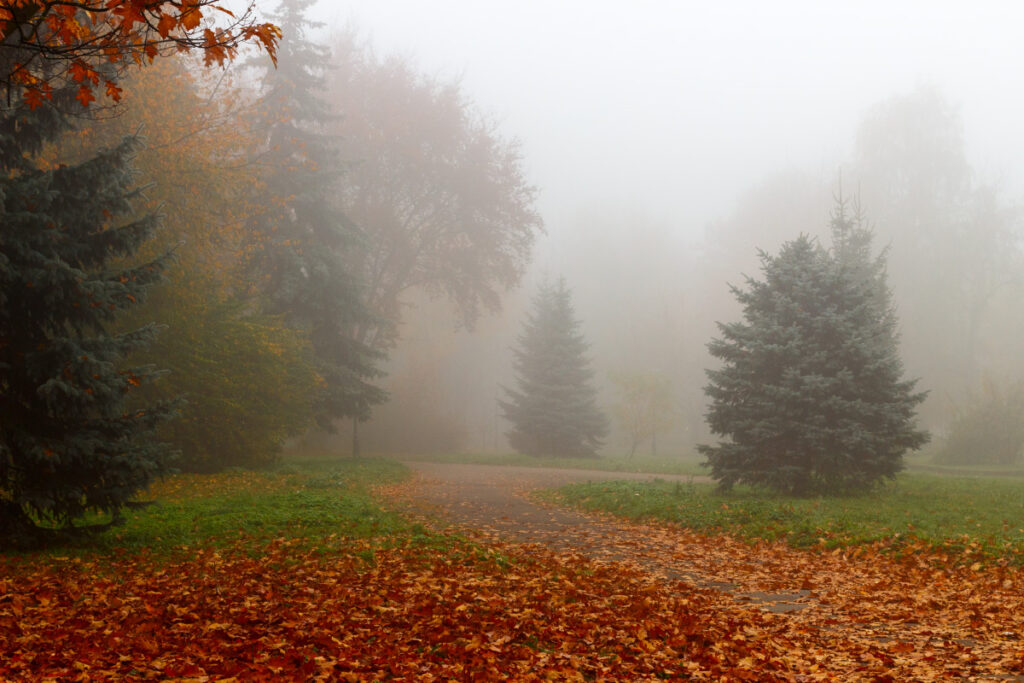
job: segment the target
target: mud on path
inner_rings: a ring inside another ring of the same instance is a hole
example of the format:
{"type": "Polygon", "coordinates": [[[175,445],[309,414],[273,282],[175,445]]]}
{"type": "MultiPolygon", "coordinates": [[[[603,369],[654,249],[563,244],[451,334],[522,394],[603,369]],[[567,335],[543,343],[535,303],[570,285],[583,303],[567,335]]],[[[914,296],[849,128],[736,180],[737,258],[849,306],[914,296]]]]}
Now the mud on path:
{"type": "Polygon", "coordinates": [[[391,497],[409,512],[420,515],[435,526],[451,528],[482,541],[543,545],[557,552],[577,553],[598,561],[631,563],[668,582],[719,590],[727,600],[771,613],[790,632],[829,653],[824,667],[846,671],[885,668],[900,673],[890,680],[1024,681],[1024,571],[1014,567],[943,566],[933,554],[895,560],[871,548],[825,552],[792,549],[780,543],[749,544],[726,536],[708,536],[663,524],[639,524],[537,503],[528,493],[574,482],[630,479],[693,482],[707,479],[692,476],[410,462],[414,480],[391,491],[391,497]]]}

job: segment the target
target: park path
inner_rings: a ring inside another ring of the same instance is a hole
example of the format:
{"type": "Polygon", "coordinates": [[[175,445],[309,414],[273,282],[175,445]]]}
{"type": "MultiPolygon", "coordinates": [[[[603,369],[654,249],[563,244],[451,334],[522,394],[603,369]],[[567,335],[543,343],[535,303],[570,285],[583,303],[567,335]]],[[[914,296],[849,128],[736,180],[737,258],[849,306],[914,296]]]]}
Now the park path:
{"type": "Polygon", "coordinates": [[[925,555],[920,562],[898,561],[869,548],[817,552],[792,549],[779,542],[752,545],[726,536],[708,536],[665,524],[644,524],[542,504],[529,495],[531,491],[575,482],[629,480],[707,481],[703,477],[480,465],[407,462],[415,474],[411,481],[388,490],[387,495],[407,512],[421,517],[433,525],[455,530],[486,542],[538,544],[557,552],[575,553],[598,561],[631,563],[671,584],[717,590],[726,601],[764,612],[778,623],[777,639],[828,654],[821,666],[834,671],[865,672],[848,680],[917,680],[1024,681],[1024,573],[1018,569],[939,568],[925,555]],[[895,677],[867,675],[867,671],[895,672],[895,677]]]}
{"type": "Polygon", "coordinates": [[[611,517],[588,514],[560,507],[543,505],[529,496],[531,491],[574,483],[619,480],[647,481],[662,480],[685,484],[711,481],[707,476],[616,472],[610,471],[415,462],[406,462],[416,474],[415,497],[406,499],[419,511],[446,521],[465,533],[504,542],[541,544],[557,552],[574,552],[593,559],[636,563],[654,574],[670,579],[681,579],[702,587],[712,587],[732,593],[740,600],[751,601],[773,612],[787,612],[802,609],[809,591],[794,587],[788,590],[762,590],[740,591],[737,585],[714,575],[710,576],[674,559],[674,541],[661,534],[637,534],[638,525],[622,522],[611,517]]]}

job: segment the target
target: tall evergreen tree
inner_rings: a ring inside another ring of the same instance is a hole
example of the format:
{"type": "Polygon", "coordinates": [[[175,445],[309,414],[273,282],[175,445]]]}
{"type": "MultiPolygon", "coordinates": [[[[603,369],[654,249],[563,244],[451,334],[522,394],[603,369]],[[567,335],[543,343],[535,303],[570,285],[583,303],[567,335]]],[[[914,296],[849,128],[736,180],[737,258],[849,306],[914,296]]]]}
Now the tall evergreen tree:
{"type": "Polygon", "coordinates": [[[544,283],[534,301],[534,310],[527,320],[519,341],[520,347],[514,351],[513,366],[517,376],[517,389],[505,389],[509,400],[499,401],[506,419],[512,423],[512,430],[507,433],[511,446],[521,453],[538,456],[573,457],[594,456],[608,430],[607,418],[596,405],[596,390],[592,387],[593,372],[585,355],[588,346],[580,332],[571,301],[570,292],[561,278],[556,284],[544,283]]]}
{"type": "Polygon", "coordinates": [[[712,403],[706,416],[713,433],[729,438],[714,446],[700,445],[715,478],[724,489],[740,483],[764,486],[789,494],[845,493],[866,490],[903,469],[902,455],[927,443],[928,434],[915,428],[915,411],[926,395],[914,392],[915,381],[905,381],[897,346],[896,317],[885,281],[884,257],[871,257],[871,234],[857,214],[850,216],[841,199],[833,216],[833,249],[830,253],[804,236],[785,244],[777,256],[761,253],[763,281],[747,278],[747,288],[731,288],[744,309],[744,322],[719,324],[721,337],[708,344],[711,354],[723,362],[721,369],[708,371],[710,383],[704,388],[712,403]]]}
{"type": "Polygon", "coordinates": [[[160,278],[167,256],[137,266],[126,263],[157,226],[156,215],[134,216],[131,158],[140,141],[134,137],[78,165],[40,168],[32,161],[42,144],[67,127],[63,112],[70,98],[65,91],[35,110],[15,109],[0,113],[0,308],[0,536],[18,534],[36,522],[67,526],[91,508],[117,515],[128,500],[167,468],[167,452],[148,435],[174,409],[171,402],[142,406],[130,400],[133,390],[159,374],[153,367],[129,367],[123,359],[147,343],[158,333],[155,324],[117,334],[110,330],[121,312],[142,300],[149,285],[160,278]]]}
{"type": "Polygon", "coordinates": [[[320,393],[314,399],[315,416],[320,427],[331,432],[336,418],[367,419],[372,407],[384,401],[387,395],[371,381],[381,374],[375,365],[381,354],[355,338],[352,330],[372,319],[362,300],[361,286],[347,269],[345,256],[358,236],[355,228],[331,200],[341,170],[338,153],[325,127],[332,117],[325,103],[316,95],[324,89],[322,69],[330,62],[326,49],[309,41],[307,31],[319,25],[305,20],[305,13],[314,0],[284,0],[272,20],[283,28],[277,68],[267,68],[262,77],[263,90],[257,113],[266,135],[266,147],[260,159],[263,170],[261,190],[269,205],[254,221],[253,232],[260,245],[256,262],[264,313],[283,316],[295,326],[306,330],[310,337],[314,365],[322,380],[320,393]]]}

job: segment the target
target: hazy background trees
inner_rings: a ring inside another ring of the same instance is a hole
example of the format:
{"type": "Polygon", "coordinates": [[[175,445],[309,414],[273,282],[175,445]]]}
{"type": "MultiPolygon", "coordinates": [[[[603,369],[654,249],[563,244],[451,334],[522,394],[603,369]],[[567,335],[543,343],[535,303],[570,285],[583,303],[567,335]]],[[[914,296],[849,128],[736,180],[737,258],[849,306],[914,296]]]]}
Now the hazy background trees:
{"type": "Polygon", "coordinates": [[[621,430],[628,436],[629,442],[627,457],[633,457],[641,443],[649,442],[651,456],[658,456],[658,438],[660,434],[673,428],[678,417],[678,412],[673,399],[671,380],[663,374],[632,372],[620,372],[610,375],[616,390],[617,398],[613,411],[621,430]]]}
{"type": "MultiPolygon", "coordinates": [[[[923,86],[867,107],[861,122],[846,132],[850,153],[818,168],[784,168],[737,195],[735,209],[700,229],[700,239],[680,237],[682,227],[639,210],[595,207],[565,214],[540,249],[526,283],[537,282],[543,272],[558,271],[575,283],[574,299],[591,343],[603,402],[614,406],[618,393],[613,376],[622,373],[651,374],[669,379],[676,418],[659,439],[659,450],[694,457],[693,445],[710,437],[704,424],[703,368],[715,366],[703,345],[715,334],[714,322],[734,319],[740,311],[727,286],[757,271],[757,248],[772,251],[802,232],[826,240],[833,197],[840,192],[857,199],[870,219],[878,247],[887,249],[889,281],[900,320],[900,349],[909,377],[918,378],[928,397],[920,409],[922,424],[935,433],[934,448],[940,448],[955,419],[976,404],[985,405],[985,384],[1008,391],[1023,371],[1015,341],[1024,330],[1020,297],[1019,209],[999,188],[998,179],[986,178],[968,164],[963,128],[955,105],[934,88],[923,86]]],[[[469,381],[458,391],[447,381],[464,375],[467,362],[498,383],[509,379],[495,368],[514,343],[516,313],[525,310],[525,296],[510,298],[504,316],[485,325],[477,344],[444,328],[430,331],[436,349],[428,364],[440,378],[434,383],[452,410],[434,409],[461,417],[466,449],[505,447],[479,435],[493,434],[494,415],[474,408],[490,391],[469,381]]],[[[620,420],[610,435],[604,453],[626,453],[632,449],[633,436],[620,420]]]]}
{"type": "Polygon", "coordinates": [[[869,111],[857,132],[853,167],[863,203],[868,205],[880,236],[891,244],[890,269],[903,320],[904,348],[909,370],[933,393],[924,413],[934,423],[946,422],[988,372],[1018,374],[1021,367],[1014,354],[985,343],[1003,336],[989,331],[1021,317],[1012,301],[1020,295],[1019,209],[1002,200],[997,186],[978,175],[967,161],[962,123],[955,107],[933,88],[924,87],[879,103],[869,111]]]}
{"type": "MultiPolygon", "coordinates": [[[[497,313],[507,292],[518,283],[529,263],[532,244],[544,227],[535,206],[536,190],[525,179],[517,141],[506,138],[463,92],[457,80],[444,80],[422,72],[404,56],[380,56],[352,30],[333,36],[328,100],[337,115],[330,128],[340,141],[345,170],[334,186],[340,207],[359,229],[361,238],[348,255],[348,263],[363,284],[365,300],[375,319],[355,326],[353,338],[393,357],[385,383],[393,400],[363,431],[368,449],[440,450],[465,448],[464,434],[481,431],[473,416],[461,415],[469,392],[444,372],[472,360],[448,355],[466,346],[447,342],[445,351],[435,352],[432,338],[474,329],[481,316],[497,313]]],[[[494,404],[495,383],[485,390],[487,404],[494,404]]]]}
{"type": "Polygon", "coordinates": [[[507,434],[511,447],[523,454],[550,457],[593,457],[601,445],[608,429],[608,419],[597,404],[591,364],[586,354],[588,346],[572,304],[570,291],[563,279],[543,282],[534,298],[531,311],[525,321],[517,346],[513,351],[514,385],[504,388],[505,398],[499,402],[504,416],[512,426],[507,434]]]}
{"type": "MultiPolygon", "coordinates": [[[[281,317],[308,335],[312,364],[318,379],[313,399],[313,416],[321,430],[333,431],[338,419],[368,419],[372,407],[385,401],[386,393],[373,383],[381,374],[377,366],[384,353],[371,347],[356,331],[378,320],[366,302],[366,288],[350,254],[358,248],[360,233],[335,198],[337,184],[343,173],[341,154],[328,130],[336,115],[320,94],[324,87],[328,50],[314,42],[308,32],[315,27],[304,15],[314,0],[284,0],[273,18],[282,28],[278,65],[261,65],[259,98],[254,104],[255,127],[263,143],[250,152],[259,171],[261,210],[253,214],[249,228],[253,248],[248,276],[263,313],[281,317]]],[[[353,450],[359,452],[358,438],[353,438],[353,450]]]]}
{"type": "Polygon", "coordinates": [[[398,326],[414,291],[453,302],[462,323],[472,324],[482,312],[497,312],[503,292],[517,283],[528,263],[531,245],[542,224],[533,204],[536,190],[525,181],[517,142],[505,139],[483,113],[476,108],[454,80],[440,80],[419,71],[414,64],[398,56],[380,57],[352,31],[334,36],[329,101],[337,116],[331,128],[344,142],[340,152],[348,167],[336,187],[343,209],[365,235],[361,248],[352,252],[350,261],[365,283],[367,304],[383,322],[361,327],[358,338],[378,348],[393,346],[401,335],[398,326]]]}

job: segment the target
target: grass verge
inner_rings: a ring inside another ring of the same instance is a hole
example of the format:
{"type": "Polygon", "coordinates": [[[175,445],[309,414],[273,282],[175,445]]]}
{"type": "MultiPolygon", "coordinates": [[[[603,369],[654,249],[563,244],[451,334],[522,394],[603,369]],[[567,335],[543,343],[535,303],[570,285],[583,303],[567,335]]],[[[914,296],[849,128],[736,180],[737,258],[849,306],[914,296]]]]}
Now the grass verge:
{"type": "Polygon", "coordinates": [[[199,548],[243,548],[254,554],[274,540],[298,540],[304,547],[318,547],[329,553],[331,547],[356,540],[378,538],[387,543],[430,535],[419,525],[411,524],[398,515],[382,508],[370,493],[373,486],[395,483],[409,476],[407,467],[397,462],[378,459],[289,459],[274,469],[262,471],[230,471],[218,474],[179,474],[164,479],[139,496],[140,500],[152,501],[152,505],[127,512],[125,523],[99,534],[84,535],[40,553],[22,554],[23,559],[105,556],[114,557],[143,553],[157,557],[174,557],[199,548]]]}
{"type": "Polygon", "coordinates": [[[601,511],[636,520],[649,519],[671,522],[702,532],[731,534],[751,540],[783,540],[793,546],[831,548],[879,542],[898,545],[921,540],[940,552],[982,554],[1024,564],[1024,481],[989,478],[958,478],[909,473],[871,494],[855,497],[802,499],[779,496],[743,487],[729,493],[718,493],[712,484],[656,482],[604,482],[571,485],[542,494],[546,499],[592,511],[601,511]]]}

